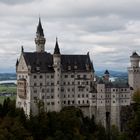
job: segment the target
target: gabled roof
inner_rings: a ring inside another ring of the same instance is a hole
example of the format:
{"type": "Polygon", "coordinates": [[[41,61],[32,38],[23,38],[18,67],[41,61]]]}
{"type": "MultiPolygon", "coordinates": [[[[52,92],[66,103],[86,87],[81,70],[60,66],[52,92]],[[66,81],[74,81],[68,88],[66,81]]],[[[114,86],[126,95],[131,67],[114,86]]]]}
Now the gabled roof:
{"type": "MultiPolygon", "coordinates": [[[[43,73],[44,72],[54,72],[53,63],[53,55],[52,55],[49,53],[45,52],[41,53],[33,52],[24,52],[23,55],[26,62],[27,66],[30,66],[31,68],[31,72],[33,72],[33,73],[38,71],[43,73]]],[[[62,71],[84,71],[82,72],[90,71],[94,71],[93,66],[88,55],[63,55],[59,56],[61,57],[61,67],[62,71]],[[89,69],[87,70],[86,66],[88,65],[89,69]],[[77,67],[74,66],[76,65],[77,67]]]]}

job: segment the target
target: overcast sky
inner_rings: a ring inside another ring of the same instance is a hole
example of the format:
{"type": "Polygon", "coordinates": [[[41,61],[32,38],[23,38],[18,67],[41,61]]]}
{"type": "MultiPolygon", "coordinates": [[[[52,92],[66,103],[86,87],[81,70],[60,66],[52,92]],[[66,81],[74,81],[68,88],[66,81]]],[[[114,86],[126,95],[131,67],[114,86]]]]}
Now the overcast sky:
{"type": "Polygon", "coordinates": [[[24,51],[35,51],[35,45],[34,41],[39,14],[41,16],[42,24],[44,29],[44,33],[46,38],[46,51],[52,53],[55,45],[55,40],[56,36],[58,37],[60,49],[62,54],[86,54],[89,50],[90,56],[96,70],[105,70],[105,69],[121,71],[127,71],[127,67],[129,66],[129,57],[134,50],[140,53],[140,0],[0,0],[0,72],[11,72],[15,71],[15,67],[16,59],[19,58],[22,44],[24,47],[24,51]]]}

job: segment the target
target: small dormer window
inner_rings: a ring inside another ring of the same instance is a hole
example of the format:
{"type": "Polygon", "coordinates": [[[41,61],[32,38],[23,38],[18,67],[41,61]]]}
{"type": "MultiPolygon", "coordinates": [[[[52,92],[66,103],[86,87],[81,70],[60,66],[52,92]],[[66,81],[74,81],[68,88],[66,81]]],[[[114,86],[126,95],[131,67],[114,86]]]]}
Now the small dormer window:
{"type": "Polygon", "coordinates": [[[40,67],[38,65],[36,68],[37,71],[40,71],[40,67]]]}
{"type": "Polygon", "coordinates": [[[71,70],[71,66],[68,66],[68,70],[71,70]]]}
{"type": "Polygon", "coordinates": [[[77,69],[77,65],[76,66],[75,64],[74,69],[77,69]]]}

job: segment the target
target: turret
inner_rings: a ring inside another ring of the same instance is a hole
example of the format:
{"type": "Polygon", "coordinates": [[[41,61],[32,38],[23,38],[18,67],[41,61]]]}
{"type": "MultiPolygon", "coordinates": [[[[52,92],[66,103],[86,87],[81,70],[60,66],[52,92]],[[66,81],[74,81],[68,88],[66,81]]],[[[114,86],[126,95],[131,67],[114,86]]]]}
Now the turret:
{"type": "Polygon", "coordinates": [[[39,17],[39,22],[37,28],[36,36],[35,40],[36,48],[36,52],[40,53],[45,51],[45,45],[46,39],[44,38],[44,34],[41,22],[41,20],[39,17]]]}
{"type": "Polygon", "coordinates": [[[134,51],[130,57],[131,67],[128,67],[128,76],[129,86],[133,88],[131,89],[134,89],[135,92],[136,90],[140,89],[140,67],[139,66],[140,56],[135,52],[134,51]]]}
{"type": "Polygon", "coordinates": [[[56,42],[54,50],[53,59],[53,64],[55,73],[54,74],[54,83],[55,87],[54,92],[55,99],[54,97],[55,101],[55,111],[60,111],[61,109],[61,97],[60,95],[61,91],[60,93],[61,89],[60,91],[61,87],[61,56],[59,47],[57,38],[56,37],[56,42]]]}
{"type": "Polygon", "coordinates": [[[104,81],[106,81],[108,82],[109,80],[110,74],[108,70],[107,69],[104,73],[104,77],[103,75],[104,81]]]}
{"type": "Polygon", "coordinates": [[[133,52],[133,53],[130,57],[131,67],[139,67],[140,56],[135,52],[133,52]]]}

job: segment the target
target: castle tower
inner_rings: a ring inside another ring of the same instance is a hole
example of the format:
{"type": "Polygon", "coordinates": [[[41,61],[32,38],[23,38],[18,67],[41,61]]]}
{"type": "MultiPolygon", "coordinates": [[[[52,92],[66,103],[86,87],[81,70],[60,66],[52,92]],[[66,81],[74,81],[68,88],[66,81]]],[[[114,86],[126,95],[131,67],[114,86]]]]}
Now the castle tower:
{"type": "Polygon", "coordinates": [[[55,85],[54,89],[54,93],[55,105],[55,111],[60,111],[61,109],[61,99],[60,101],[61,95],[60,96],[61,90],[61,56],[59,47],[58,42],[56,37],[56,42],[54,50],[53,59],[53,64],[55,73],[54,76],[54,87],[55,85]]]}
{"type": "Polygon", "coordinates": [[[110,74],[108,70],[106,70],[103,77],[104,79],[104,81],[109,82],[109,80],[110,74]]]}
{"type": "Polygon", "coordinates": [[[134,53],[130,56],[131,67],[128,68],[128,74],[129,86],[133,88],[134,90],[135,91],[139,89],[140,89],[140,69],[139,65],[140,57],[136,52],[132,52],[134,53]]]}
{"type": "Polygon", "coordinates": [[[35,40],[36,48],[36,52],[40,53],[45,51],[45,45],[46,39],[44,38],[44,34],[41,22],[41,20],[39,17],[39,22],[37,28],[36,36],[35,40]]]}

